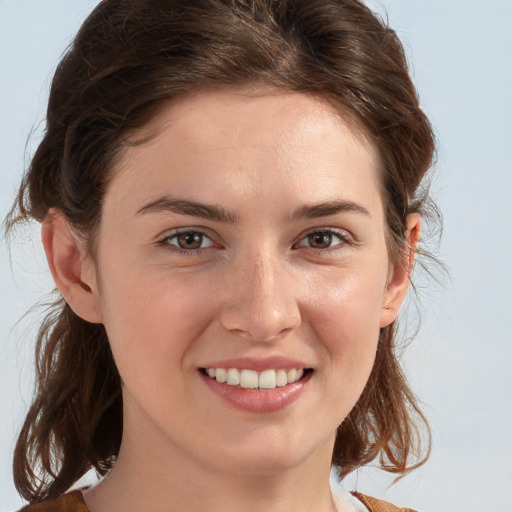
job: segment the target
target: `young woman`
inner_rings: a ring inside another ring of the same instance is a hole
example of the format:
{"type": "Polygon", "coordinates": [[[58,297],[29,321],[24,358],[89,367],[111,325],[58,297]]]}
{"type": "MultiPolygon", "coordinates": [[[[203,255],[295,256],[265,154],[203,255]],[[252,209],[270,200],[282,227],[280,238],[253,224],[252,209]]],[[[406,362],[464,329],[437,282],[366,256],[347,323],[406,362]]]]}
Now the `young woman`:
{"type": "Polygon", "coordinates": [[[85,22],[54,76],[48,108],[46,132],[23,182],[7,227],[33,218],[42,223],[43,246],[60,295],[38,333],[38,390],[19,438],[14,458],[15,482],[30,511],[306,511],[398,510],[393,506],[359,494],[345,495],[330,490],[329,475],[333,464],[342,477],[377,458],[383,469],[402,475],[421,463],[418,421],[427,425],[403,376],[394,352],[396,319],[410,283],[426,198],[418,192],[434,151],[433,137],[409,76],[403,50],[394,32],[357,0],[108,0],[101,2],[85,22]],[[91,467],[104,477],[96,486],[64,494],[91,467]]]}

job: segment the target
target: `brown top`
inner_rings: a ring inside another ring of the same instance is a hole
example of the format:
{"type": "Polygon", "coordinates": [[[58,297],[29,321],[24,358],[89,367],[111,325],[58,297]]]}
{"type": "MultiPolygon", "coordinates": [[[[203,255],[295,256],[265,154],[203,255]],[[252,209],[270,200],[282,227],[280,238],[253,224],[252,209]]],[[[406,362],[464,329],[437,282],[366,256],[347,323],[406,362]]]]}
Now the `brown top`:
{"type": "MultiPolygon", "coordinates": [[[[89,512],[89,511],[84,501],[80,490],[76,490],[68,493],[57,499],[37,504],[26,506],[18,512],[89,512]]],[[[352,494],[359,499],[368,509],[371,512],[415,512],[411,509],[405,508],[399,508],[387,502],[355,492],[352,494]]]]}
{"type": "Polygon", "coordinates": [[[357,492],[351,493],[356,497],[367,507],[369,511],[374,512],[417,512],[412,509],[408,508],[400,508],[388,502],[367,496],[357,492]]]}
{"type": "Polygon", "coordinates": [[[89,511],[84,501],[80,490],[76,490],[65,494],[57,499],[32,505],[28,505],[20,510],[19,512],[89,512],[89,511]]]}

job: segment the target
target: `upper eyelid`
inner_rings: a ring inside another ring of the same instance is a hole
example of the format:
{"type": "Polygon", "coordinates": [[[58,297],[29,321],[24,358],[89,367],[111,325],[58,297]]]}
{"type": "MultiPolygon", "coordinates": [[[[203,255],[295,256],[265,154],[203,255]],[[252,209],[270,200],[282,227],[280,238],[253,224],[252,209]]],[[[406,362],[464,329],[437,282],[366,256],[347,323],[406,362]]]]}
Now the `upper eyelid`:
{"type": "Polygon", "coordinates": [[[180,234],[193,232],[195,233],[199,233],[204,236],[213,241],[214,241],[215,235],[208,229],[203,227],[193,226],[187,226],[183,227],[165,230],[155,237],[157,242],[163,241],[174,237],[180,234]]]}
{"type": "Polygon", "coordinates": [[[166,235],[159,237],[154,243],[155,246],[166,249],[168,251],[175,251],[183,255],[193,256],[197,256],[207,251],[211,251],[213,249],[218,249],[223,247],[210,236],[200,229],[178,228],[166,235]],[[184,233],[199,233],[211,243],[206,247],[200,247],[192,249],[181,248],[178,244],[171,243],[169,242],[184,233]]]}
{"type": "MultiPolygon", "coordinates": [[[[197,232],[209,239],[213,244],[225,245],[219,242],[220,237],[209,229],[201,226],[185,226],[164,231],[156,237],[156,243],[161,243],[174,238],[180,234],[190,232],[197,232]]],[[[348,242],[357,243],[356,239],[352,233],[346,229],[329,226],[319,226],[304,231],[296,237],[292,244],[294,246],[308,236],[315,233],[331,233],[338,236],[348,242]]]]}
{"type": "Polygon", "coordinates": [[[295,243],[314,233],[331,233],[339,236],[343,238],[349,238],[355,241],[355,237],[349,230],[341,228],[337,228],[328,226],[323,226],[321,227],[316,227],[305,231],[300,234],[297,238],[295,243]]]}

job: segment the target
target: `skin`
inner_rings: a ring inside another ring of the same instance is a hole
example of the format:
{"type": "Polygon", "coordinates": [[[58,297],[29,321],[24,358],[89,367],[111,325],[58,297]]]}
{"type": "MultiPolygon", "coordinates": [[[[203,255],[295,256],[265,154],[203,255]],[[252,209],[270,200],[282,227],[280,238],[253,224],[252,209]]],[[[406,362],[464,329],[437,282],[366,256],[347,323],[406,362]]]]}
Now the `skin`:
{"type": "MultiPolygon", "coordinates": [[[[104,481],[84,494],[91,512],[151,510],[156,511],[334,511],[329,488],[330,463],[336,429],[353,407],[366,384],[375,358],[379,329],[394,321],[406,292],[412,256],[391,265],[386,245],[383,206],[379,191],[378,160],[371,144],[321,100],[305,94],[248,94],[229,92],[201,93],[166,105],[139,135],[153,135],[149,141],[125,149],[104,200],[95,261],[91,260],[59,211],[52,211],[43,224],[43,240],[54,279],[73,310],[88,321],[104,323],[123,383],[124,427],[122,446],[116,466],[104,481]],[[242,357],[261,358],[275,355],[291,357],[314,369],[299,398],[283,409],[269,413],[247,412],[228,405],[209,390],[197,369],[212,361],[242,357]],[[229,218],[216,219],[153,206],[161,198],[218,206],[229,218]],[[200,251],[179,247],[174,230],[199,233],[200,251]],[[305,207],[344,202],[353,208],[320,212],[313,218],[303,215],[305,207]]],[[[414,246],[419,233],[419,218],[414,215],[408,218],[408,241],[414,246]]]]}

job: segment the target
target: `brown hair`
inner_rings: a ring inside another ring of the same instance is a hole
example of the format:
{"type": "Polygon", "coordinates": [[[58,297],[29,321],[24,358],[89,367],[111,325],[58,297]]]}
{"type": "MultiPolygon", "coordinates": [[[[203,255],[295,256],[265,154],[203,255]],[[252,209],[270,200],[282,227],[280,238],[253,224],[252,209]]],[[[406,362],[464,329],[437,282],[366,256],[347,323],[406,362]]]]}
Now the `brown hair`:
{"type": "MultiPolygon", "coordinates": [[[[423,211],[425,197],[417,197],[419,184],[431,164],[434,148],[432,129],[420,107],[400,41],[394,32],[357,0],[109,0],[101,2],[86,20],[56,71],[51,88],[45,135],[32,160],[6,224],[9,231],[18,221],[43,220],[51,207],[61,210],[77,231],[83,234],[94,254],[94,234],[100,221],[102,200],[115,161],[129,134],[144,125],[163,101],[201,89],[261,86],[323,95],[366,132],[379,152],[390,255],[396,258],[403,247],[407,213],[423,211]]],[[[19,436],[14,455],[14,480],[19,493],[31,503],[59,496],[93,466],[102,476],[115,464],[122,436],[121,383],[103,326],[84,322],[58,297],[37,334],[37,392],[19,436]]],[[[399,366],[395,352],[395,325],[382,329],[374,368],[360,400],[339,428],[332,460],[343,476],[380,456],[381,468],[402,475],[411,469],[410,454],[420,457],[420,438],[414,417],[427,424],[399,366]]]]}

